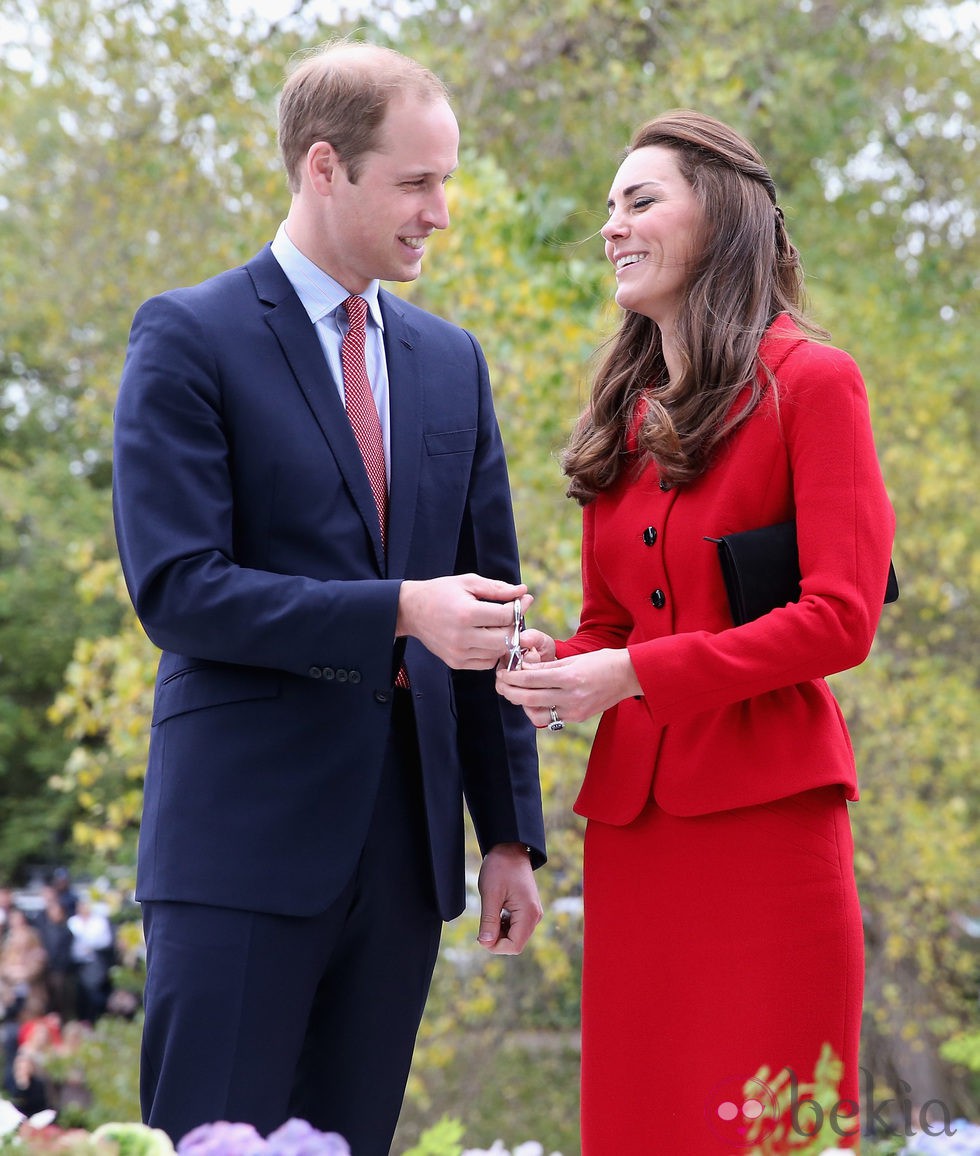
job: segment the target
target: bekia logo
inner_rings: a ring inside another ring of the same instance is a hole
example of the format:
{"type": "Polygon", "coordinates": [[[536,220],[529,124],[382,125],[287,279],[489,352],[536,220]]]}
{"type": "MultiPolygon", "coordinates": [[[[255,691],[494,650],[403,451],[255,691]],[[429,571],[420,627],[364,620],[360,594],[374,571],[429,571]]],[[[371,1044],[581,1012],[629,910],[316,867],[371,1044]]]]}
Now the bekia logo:
{"type": "Polygon", "coordinates": [[[706,1119],[712,1130],[726,1143],[746,1147],[772,1136],[780,1117],[778,1100],[768,1084],[755,1077],[749,1079],[733,1077],[718,1083],[709,1095],[705,1110],[706,1119]]]}
{"type": "MultiPolygon", "coordinates": [[[[816,1098],[800,1081],[794,1069],[784,1068],[772,1079],[732,1077],[717,1083],[709,1094],[705,1107],[705,1118],[712,1131],[727,1144],[747,1149],[769,1139],[778,1129],[804,1139],[834,1135],[842,1139],[856,1138],[861,1132],[860,1107],[855,1100],[816,1098]]],[[[942,1100],[930,1099],[915,1107],[911,1086],[903,1080],[898,1081],[898,1095],[878,1099],[872,1074],[862,1066],[860,1073],[866,1135],[882,1137],[923,1134],[931,1137],[956,1134],[949,1108],[942,1100]]]]}

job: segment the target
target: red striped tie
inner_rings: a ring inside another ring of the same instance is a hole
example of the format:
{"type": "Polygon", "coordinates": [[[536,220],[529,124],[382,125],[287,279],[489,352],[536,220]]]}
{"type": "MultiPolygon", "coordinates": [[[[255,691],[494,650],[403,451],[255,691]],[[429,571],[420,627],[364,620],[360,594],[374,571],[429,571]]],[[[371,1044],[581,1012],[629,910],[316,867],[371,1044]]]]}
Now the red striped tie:
{"type": "Polygon", "coordinates": [[[386,547],[388,493],[383,439],[378,413],[367,376],[365,357],[367,302],[360,296],[350,296],[344,303],[349,319],[349,326],[342,342],[341,353],[345,403],[349,419],[360,449],[375,498],[381,531],[382,544],[386,547]]]}
{"type": "MultiPolygon", "coordinates": [[[[344,303],[349,321],[348,329],[342,341],[341,356],[346,410],[363,458],[376,503],[383,546],[386,550],[388,500],[387,481],[383,437],[376,405],[371,391],[366,369],[365,352],[367,303],[361,296],[351,295],[344,303]]],[[[410,685],[406,669],[402,665],[397,674],[396,685],[405,689],[410,685]]]]}

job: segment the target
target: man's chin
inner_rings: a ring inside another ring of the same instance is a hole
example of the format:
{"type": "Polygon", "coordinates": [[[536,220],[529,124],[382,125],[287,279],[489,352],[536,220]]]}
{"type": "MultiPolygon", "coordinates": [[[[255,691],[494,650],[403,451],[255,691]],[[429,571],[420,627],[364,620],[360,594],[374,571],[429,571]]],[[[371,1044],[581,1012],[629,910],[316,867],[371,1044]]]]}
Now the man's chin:
{"type": "Polygon", "coordinates": [[[420,259],[419,261],[410,266],[402,266],[400,270],[397,274],[393,274],[385,279],[398,282],[406,283],[414,281],[420,276],[422,269],[422,263],[420,259]]]}

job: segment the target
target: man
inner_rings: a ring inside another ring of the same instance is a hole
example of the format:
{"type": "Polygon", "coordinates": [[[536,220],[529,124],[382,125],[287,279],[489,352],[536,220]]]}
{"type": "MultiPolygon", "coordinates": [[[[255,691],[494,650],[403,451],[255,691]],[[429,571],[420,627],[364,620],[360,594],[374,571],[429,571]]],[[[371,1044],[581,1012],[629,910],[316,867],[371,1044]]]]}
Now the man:
{"type": "Polygon", "coordinates": [[[492,670],[514,632],[514,601],[531,602],[520,579],[508,481],[483,353],[471,335],[378,289],[378,279],[409,282],[419,275],[427,237],[449,224],[444,188],[457,163],[458,129],[441,81],[397,52],[339,43],[304,61],[284,85],[279,112],[280,145],[293,197],[275,241],[243,267],[144,303],[134,322],[116,412],[114,503],[120,556],[137,613],[162,655],[156,689],[138,868],[149,957],[141,1085],[145,1119],[177,1138],[208,1119],[247,1120],[266,1133],[292,1115],[346,1136],[355,1156],[378,1156],[389,1151],[444,920],[464,906],[462,803],[464,792],[482,849],[480,943],[495,953],[519,952],[542,914],[531,869],[545,860],[533,728],[495,693],[492,670]],[[354,294],[367,301],[366,348],[358,365],[354,294]],[[345,414],[369,383],[374,417],[345,414]],[[377,452],[385,454],[377,489],[377,452]]]}

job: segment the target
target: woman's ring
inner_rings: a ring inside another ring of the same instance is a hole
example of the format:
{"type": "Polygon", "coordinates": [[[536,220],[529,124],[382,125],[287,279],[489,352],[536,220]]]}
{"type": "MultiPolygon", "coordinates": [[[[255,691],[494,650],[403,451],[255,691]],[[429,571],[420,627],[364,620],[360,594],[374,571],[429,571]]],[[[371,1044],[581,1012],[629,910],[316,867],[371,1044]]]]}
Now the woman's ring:
{"type": "Polygon", "coordinates": [[[548,725],[549,730],[558,732],[563,729],[565,725],[564,721],[559,717],[556,706],[552,706],[550,709],[550,718],[551,720],[548,725]]]}

